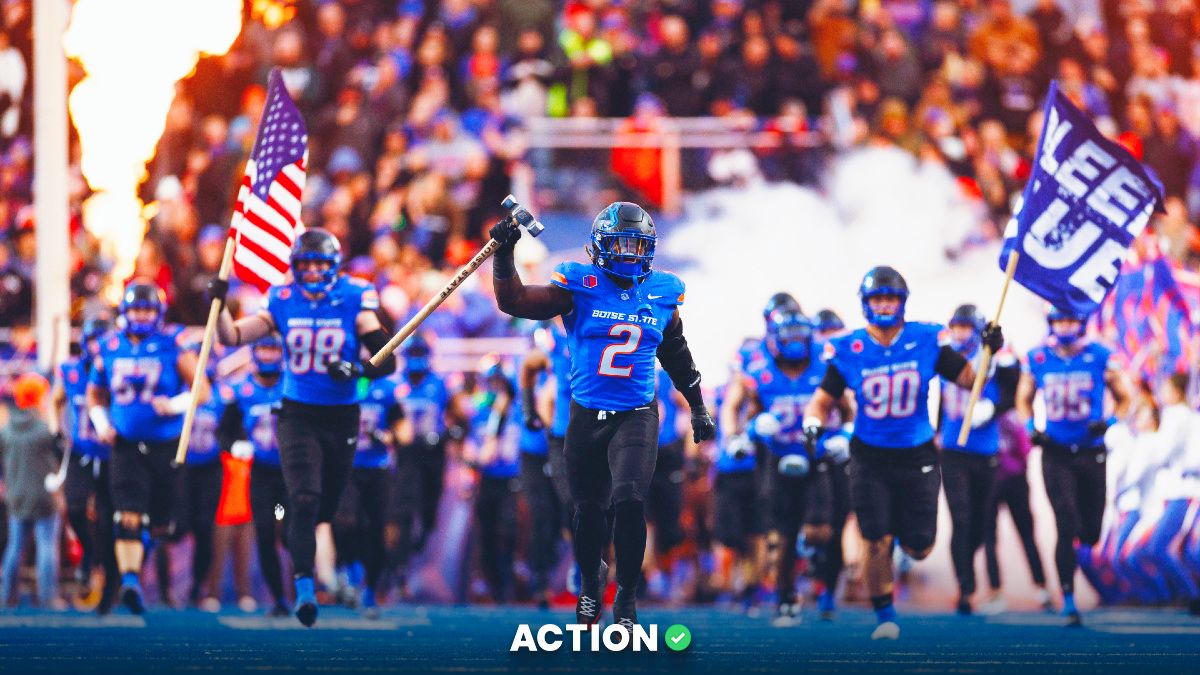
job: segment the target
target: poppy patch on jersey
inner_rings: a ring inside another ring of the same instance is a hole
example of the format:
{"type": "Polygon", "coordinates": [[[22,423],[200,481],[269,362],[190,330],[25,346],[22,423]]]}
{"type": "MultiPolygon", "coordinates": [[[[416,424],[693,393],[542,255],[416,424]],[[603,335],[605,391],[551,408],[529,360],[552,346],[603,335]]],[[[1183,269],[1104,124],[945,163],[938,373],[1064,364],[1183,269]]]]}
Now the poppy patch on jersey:
{"type": "Polygon", "coordinates": [[[582,283],[584,287],[589,288],[593,288],[597,286],[598,282],[597,277],[593,275],[587,275],[583,277],[582,283]]]}
{"type": "Polygon", "coordinates": [[[759,378],[762,384],[766,385],[770,384],[773,380],[773,375],[768,371],[762,372],[759,378]]]}
{"type": "Polygon", "coordinates": [[[864,350],[864,346],[863,341],[855,339],[851,344],[851,351],[855,353],[860,353],[864,350]]]}
{"type": "Polygon", "coordinates": [[[282,301],[288,299],[291,295],[291,289],[286,287],[279,290],[279,297],[282,301]]]}
{"type": "Polygon", "coordinates": [[[1034,361],[1040,364],[1045,362],[1046,360],[1045,354],[1040,351],[1034,354],[1034,361]]]}
{"type": "Polygon", "coordinates": [[[565,285],[568,283],[566,277],[561,272],[553,271],[552,274],[552,280],[560,284],[565,285]]]}
{"type": "Polygon", "coordinates": [[[68,377],[69,381],[73,384],[78,382],[79,376],[78,372],[74,371],[70,371],[68,377]]]}
{"type": "Polygon", "coordinates": [[[249,382],[242,384],[242,395],[247,397],[253,395],[254,392],[253,387],[249,382]]]}
{"type": "Polygon", "coordinates": [[[115,336],[109,340],[108,345],[108,349],[113,350],[117,349],[119,346],[119,339],[115,336]]]}
{"type": "Polygon", "coordinates": [[[823,358],[830,359],[834,356],[836,352],[836,348],[833,342],[826,342],[824,348],[823,358]]]}

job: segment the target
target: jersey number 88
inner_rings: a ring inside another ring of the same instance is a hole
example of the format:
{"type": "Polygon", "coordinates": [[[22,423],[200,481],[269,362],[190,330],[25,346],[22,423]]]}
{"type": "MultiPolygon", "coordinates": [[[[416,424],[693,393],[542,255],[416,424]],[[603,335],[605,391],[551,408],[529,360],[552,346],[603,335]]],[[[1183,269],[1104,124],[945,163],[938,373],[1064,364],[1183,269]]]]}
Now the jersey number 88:
{"type": "Polygon", "coordinates": [[[326,363],[338,357],[345,340],[344,331],[339,327],[324,327],[314,330],[308,326],[289,329],[286,341],[289,371],[295,376],[311,372],[326,374],[326,363]]]}

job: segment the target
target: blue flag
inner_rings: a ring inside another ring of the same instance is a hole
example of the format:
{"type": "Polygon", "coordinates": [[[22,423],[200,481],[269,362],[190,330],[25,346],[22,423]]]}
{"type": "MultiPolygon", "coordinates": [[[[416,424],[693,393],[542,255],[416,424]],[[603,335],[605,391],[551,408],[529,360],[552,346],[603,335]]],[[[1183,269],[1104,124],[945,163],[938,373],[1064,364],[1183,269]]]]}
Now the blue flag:
{"type": "Polygon", "coordinates": [[[1135,238],[1144,230],[1155,210],[1162,210],[1162,184],[1120,145],[1104,137],[1083,112],[1077,110],[1052,82],[1044,108],[1044,122],[1031,175],[1016,211],[1005,230],[1005,242],[999,259],[1000,269],[1006,270],[1010,252],[1020,253],[1013,279],[1058,308],[1088,315],[1097,309],[1114,286],[1121,266],[1135,238]]]}

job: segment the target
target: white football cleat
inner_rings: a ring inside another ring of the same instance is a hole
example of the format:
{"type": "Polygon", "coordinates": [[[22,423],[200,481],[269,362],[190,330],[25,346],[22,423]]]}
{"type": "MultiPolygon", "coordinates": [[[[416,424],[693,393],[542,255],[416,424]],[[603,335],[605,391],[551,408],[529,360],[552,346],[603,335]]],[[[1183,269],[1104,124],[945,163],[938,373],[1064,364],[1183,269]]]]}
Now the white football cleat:
{"type": "Polygon", "coordinates": [[[900,628],[897,623],[889,620],[878,625],[873,632],[871,636],[871,640],[894,640],[898,639],[900,632],[900,628]]]}

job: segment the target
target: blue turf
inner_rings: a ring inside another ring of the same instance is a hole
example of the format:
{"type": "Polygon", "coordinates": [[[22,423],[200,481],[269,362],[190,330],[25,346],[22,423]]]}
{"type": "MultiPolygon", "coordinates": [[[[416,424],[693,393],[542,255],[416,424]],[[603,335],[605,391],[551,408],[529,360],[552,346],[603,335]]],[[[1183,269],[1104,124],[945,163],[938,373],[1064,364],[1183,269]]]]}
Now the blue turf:
{"type": "Polygon", "coordinates": [[[142,618],[120,612],[105,620],[78,613],[51,614],[33,611],[0,614],[0,672],[128,673],[177,671],[210,672],[319,669],[326,672],[404,672],[545,670],[591,672],[909,672],[965,672],[1158,673],[1197,672],[1200,667],[1200,622],[1178,611],[1112,610],[1087,613],[1084,630],[1062,628],[1060,617],[1043,614],[1009,614],[991,618],[908,613],[900,642],[876,644],[867,639],[876,617],[862,608],[843,609],[834,623],[817,621],[815,608],[806,608],[801,626],[773,629],[767,621],[709,608],[666,609],[647,606],[638,609],[641,620],[659,624],[660,631],[677,622],[692,629],[692,647],[686,652],[599,654],[509,654],[516,624],[570,620],[570,610],[540,611],[530,608],[435,607],[388,608],[379,621],[369,621],[346,609],[324,607],[316,629],[303,629],[293,617],[274,619],[231,612],[215,615],[192,611],[151,610],[142,618]]]}

